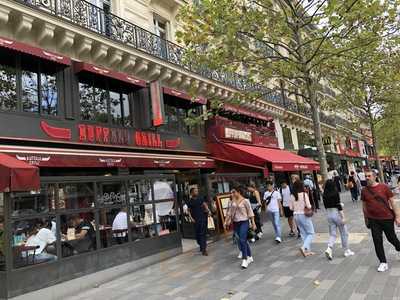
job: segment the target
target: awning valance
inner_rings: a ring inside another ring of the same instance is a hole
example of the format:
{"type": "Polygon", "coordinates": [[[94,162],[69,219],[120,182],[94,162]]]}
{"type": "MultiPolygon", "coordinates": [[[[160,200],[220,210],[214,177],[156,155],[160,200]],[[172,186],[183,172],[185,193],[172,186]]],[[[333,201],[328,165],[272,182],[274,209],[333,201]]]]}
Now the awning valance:
{"type": "Polygon", "coordinates": [[[34,190],[38,190],[40,187],[40,180],[39,169],[24,162],[18,160],[14,157],[1,153],[0,154],[0,192],[28,191],[34,190]]]}
{"type": "Polygon", "coordinates": [[[214,159],[246,166],[252,166],[255,168],[267,168],[268,163],[272,163],[272,171],[312,171],[319,170],[319,163],[315,161],[292,153],[288,151],[277,149],[261,147],[249,145],[229,143],[215,143],[209,145],[209,149],[214,159]]]}
{"type": "Polygon", "coordinates": [[[205,105],[207,102],[208,101],[204,98],[200,97],[194,99],[188,94],[171,88],[165,87],[163,87],[163,93],[172,96],[186,100],[192,101],[192,102],[205,105]]]}
{"type": "Polygon", "coordinates": [[[71,59],[68,57],[40,48],[29,45],[25,43],[19,42],[6,38],[0,37],[0,47],[11,49],[20,52],[38,57],[51,61],[65,65],[71,65],[71,59]]]}
{"type": "Polygon", "coordinates": [[[41,167],[55,167],[94,168],[115,167],[124,168],[128,167],[133,168],[156,168],[179,169],[202,168],[213,168],[215,164],[213,160],[201,155],[181,155],[150,153],[126,152],[89,150],[79,149],[51,148],[37,147],[9,146],[0,146],[0,152],[6,153],[21,161],[41,167]]]}

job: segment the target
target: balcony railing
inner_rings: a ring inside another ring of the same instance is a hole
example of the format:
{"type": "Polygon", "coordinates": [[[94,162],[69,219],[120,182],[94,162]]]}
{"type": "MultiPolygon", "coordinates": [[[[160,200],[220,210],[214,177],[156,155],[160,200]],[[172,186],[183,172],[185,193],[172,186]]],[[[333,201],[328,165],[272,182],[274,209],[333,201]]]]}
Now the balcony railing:
{"type": "MultiPolygon", "coordinates": [[[[106,12],[102,9],[90,3],[83,0],[13,0],[15,1],[46,12],[51,14],[115,41],[132,47],[136,49],[200,75],[240,91],[254,91],[262,94],[265,101],[272,103],[294,112],[311,117],[310,110],[291,101],[285,100],[282,97],[280,91],[271,89],[259,84],[251,82],[245,77],[235,73],[212,70],[205,68],[199,68],[190,64],[185,61],[184,56],[185,49],[176,44],[161,38],[155,34],[113,14],[106,12]]],[[[321,113],[321,120],[331,125],[335,125],[335,120],[326,116],[321,113]]]]}

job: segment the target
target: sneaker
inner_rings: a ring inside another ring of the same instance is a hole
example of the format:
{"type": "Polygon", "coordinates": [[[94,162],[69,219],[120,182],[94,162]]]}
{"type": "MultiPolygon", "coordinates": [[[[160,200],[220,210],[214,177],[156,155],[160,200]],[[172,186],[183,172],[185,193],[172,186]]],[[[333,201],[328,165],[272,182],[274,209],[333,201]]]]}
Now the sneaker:
{"type": "Polygon", "coordinates": [[[280,237],[276,237],[275,239],[276,243],[279,243],[277,244],[281,243],[281,238],[280,237]]]}
{"type": "Polygon", "coordinates": [[[386,263],[380,263],[380,264],[377,269],[378,272],[384,272],[388,270],[388,264],[386,263]]]}
{"type": "Polygon", "coordinates": [[[344,252],[344,256],[347,257],[355,255],[355,253],[349,249],[348,249],[344,252]]]}
{"type": "Polygon", "coordinates": [[[247,259],[248,266],[251,262],[252,264],[254,261],[253,257],[249,256],[247,259]]]}
{"type": "Polygon", "coordinates": [[[248,263],[247,259],[243,259],[242,262],[241,266],[244,270],[245,269],[247,268],[249,263],[248,263]]]}
{"type": "Polygon", "coordinates": [[[260,231],[257,235],[258,238],[261,239],[263,235],[262,231],[261,233],[260,231]]]}
{"type": "Polygon", "coordinates": [[[257,241],[255,240],[257,239],[254,238],[250,239],[251,244],[252,243],[255,243],[257,241]]]}
{"type": "Polygon", "coordinates": [[[238,256],[237,257],[238,259],[242,259],[242,252],[239,252],[238,256]]]}
{"type": "MultiPolygon", "coordinates": [[[[328,260],[332,260],[333,258],[332,248],[328,247],[325,252],[325,254],[328,260]]],[[[346,252],[345,253],[346,255],[346,252]]]]}

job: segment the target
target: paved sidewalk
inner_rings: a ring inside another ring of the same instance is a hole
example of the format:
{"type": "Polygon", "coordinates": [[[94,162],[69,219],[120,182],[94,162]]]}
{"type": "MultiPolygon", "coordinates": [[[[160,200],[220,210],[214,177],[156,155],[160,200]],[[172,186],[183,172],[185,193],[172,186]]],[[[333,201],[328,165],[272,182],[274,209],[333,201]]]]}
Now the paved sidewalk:
{"type": "MultiPolygon", "coordinates": [[[[386,251],[390,268],[385,274],[376,272],[377,263],[372,242],[364,224],[361,212],[361,203],[355,204],[351,203],[349,194],[342,195],[350,231],[350,245],[356,255],[349,258],[343,258],[343,251],[338,243],[333,262],[327,261],[323,253],[326,248],[326,244],[328,228],[323,209],[314,216],[314,224],[317,235],[312,249],[318,254],[305,259],[299,255],[300,242],[294,238],[285,238],[282,244],[276,246],[273,240],[271,223],[264,224],[264,238],[252,246],[255,262],[246,270],[240,270],[240,261],[236,258],[238,251],[229,239],[212,244],[209,249],[210,256],[204,257],[193,251],[133,273],[70,298],[68,300],[109,299],[177,300],[198,299],[204,300],[279,299],[400,299],[400,255],[386,243],[386,251]]],[[[288,231],[286,220],[282,219],[284,224],[284,233],[288,231]]]]}

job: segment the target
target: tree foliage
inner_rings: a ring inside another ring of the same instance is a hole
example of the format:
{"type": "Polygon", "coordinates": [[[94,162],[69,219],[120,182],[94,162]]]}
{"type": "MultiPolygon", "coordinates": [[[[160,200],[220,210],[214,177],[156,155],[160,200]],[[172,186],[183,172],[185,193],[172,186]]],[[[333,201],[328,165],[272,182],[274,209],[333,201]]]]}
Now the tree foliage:
{"type": "MultiPolygon", "coordinates": [[[[180,14],[182,26],[182,31],[178,33],[178,37],[188,48],[187,59],[200,68],[204,66],[215,69],[244,73],[251,81],[272,87],[280,82],[287,95],[296,95],[301,97],[311,110],[322,175],[327,177],[327,167],[320,122],[320,109],[323,99],[318,92],[324,84],[323,79],[336,58],[345,57],[347,53],[356,49],[367,49],[382,38],[386,34],[395,30],[392,24],[396,16],[397,1],[347,0],[216,0],[203,0],[198,4],[184,7],[180,14]]],[[[263,96],[252,93],[251,99],[263,96]]]]}

